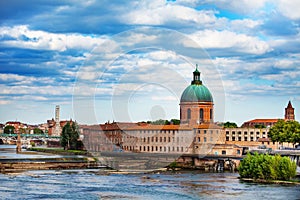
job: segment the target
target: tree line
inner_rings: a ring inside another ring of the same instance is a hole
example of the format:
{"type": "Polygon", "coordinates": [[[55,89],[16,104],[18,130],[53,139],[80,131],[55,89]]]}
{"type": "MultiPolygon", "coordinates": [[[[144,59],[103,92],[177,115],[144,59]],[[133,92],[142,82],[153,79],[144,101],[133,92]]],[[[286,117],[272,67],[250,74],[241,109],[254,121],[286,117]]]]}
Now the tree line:
{"type": "Polygon", "coordinates": [[[279,142],[281,143],[286,142],[291,143],[294,145],[298,143],[299,145],[300,141],[300,126],[299,122],[295,121],[290,121],[278,120],[278,121],[275,125],[271,127],[268,133],[268,137],[274,142],[279,142]]]}

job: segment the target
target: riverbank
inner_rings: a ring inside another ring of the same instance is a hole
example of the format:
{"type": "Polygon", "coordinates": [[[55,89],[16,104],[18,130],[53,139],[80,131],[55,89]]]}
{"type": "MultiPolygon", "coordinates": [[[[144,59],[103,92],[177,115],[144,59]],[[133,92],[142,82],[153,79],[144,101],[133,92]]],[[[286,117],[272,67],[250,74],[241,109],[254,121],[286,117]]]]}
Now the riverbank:
{"type": "Polygon", "coordinates": [[[89,152],[85,150],[65,150],[61,148],[46,148],[34,147],[30,147],[32,148],[28,148],[27,151],[33,151],[47,153],[62,155],[76,155],[91,156],[89,152]]]}
{"type": "Polygon", "coordinates": [[[239,178],[241,181],[246,182],[256,183],[263,184],[283,184],[281,185],[287,184],[287,185],[291,184],[300,185],[300,180],[291,180],[287,181],[279,180],[268,180],[260,179],[244,178],[239,178]]]}
{"type": "Polygon", "coordinates": [[[39,148],[42,150],[41,152],[37,151],[28,151],[24,150],[17,154],[15,150],[15,146],[5,145],[0,149],[1,153],[0,160],[0,172],[3,173],[23,171],[32,170],[47,170],[74,169],[78,169],[99,168],[99,162],[94,158],[89,156],[85,156],[86,152],[74,151],[61,151],[58,154],[59,150],[55,149],[48,149],[48,151],[45,151],[45,148],[39,148]]]}

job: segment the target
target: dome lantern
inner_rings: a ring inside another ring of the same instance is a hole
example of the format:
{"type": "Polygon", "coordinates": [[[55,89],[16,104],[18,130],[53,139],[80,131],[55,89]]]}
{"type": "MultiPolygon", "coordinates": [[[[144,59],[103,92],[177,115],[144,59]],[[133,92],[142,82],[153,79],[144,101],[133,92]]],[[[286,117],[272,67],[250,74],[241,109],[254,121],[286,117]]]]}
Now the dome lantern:
{"type": "Polygon", "coordinates": [[[200,74],[201,74],[198,70],[198,66],[196,63],[196,69],[193,73],[193,81],[191,83],[193,86],[194,84],[201,85],[202,83],[202,81],[200,79],[200,74]]]}

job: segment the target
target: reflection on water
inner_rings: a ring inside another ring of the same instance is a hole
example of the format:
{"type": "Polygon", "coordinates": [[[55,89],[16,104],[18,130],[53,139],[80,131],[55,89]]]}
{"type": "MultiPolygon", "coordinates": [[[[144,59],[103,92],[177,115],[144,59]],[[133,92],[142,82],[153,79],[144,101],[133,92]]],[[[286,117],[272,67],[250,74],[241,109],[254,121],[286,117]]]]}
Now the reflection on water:
{"type": "Polygon", "coordinates": [[[201,173],[197,171],[175,172],[166,172],[158,174],[112,174],[104,171],[94,170],[68,170],[63,171],[30,171],[17,174],[0,174],[0,195],[1,199],[171,199],[268,199],[299,199],[300,195],[300,185],[274,185],[246,183],[240,182],[236,173],[201,173]]]}

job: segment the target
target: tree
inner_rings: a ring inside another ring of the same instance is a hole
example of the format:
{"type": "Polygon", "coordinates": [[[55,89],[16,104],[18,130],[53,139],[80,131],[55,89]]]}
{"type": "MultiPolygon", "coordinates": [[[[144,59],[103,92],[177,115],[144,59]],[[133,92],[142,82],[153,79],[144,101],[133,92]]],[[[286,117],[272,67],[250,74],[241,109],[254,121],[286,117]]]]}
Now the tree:
{"type": "Polygon", "coordinates": [[[171,119],[170,122],[175,125],[180,125],[180,120],[178,119],[171,119]]]}
{"type": "Polygon", "coordinates": [[[43,134],[43,131],[42,130],[38,128],[34,128],[33,132],[35,133],[33,134],[43,134]]]}
{"type": "Polygon", "coordinates": [[[159,119],[155,121],[150,122],[152,123],[150,124],[159,125],[165,125],[169,124],[169,121],[167,120],[159,119]]]}
{"type": "Polygon", "coordinates": [[[252,156],[249,152],[246,157],[242,160],[238,168],[240,176],[243,178],[264,179],[265,180],[289,180],[295,176],[296,174],[296,167],[297,167],[296,163],[292,161],[287,157],[282,157],[279,155],[272,156],[267,154],[260,154],[256,153],[252,156]]]}
{"type": "Polygon", "coordinates": [[[266,126],[262,124],[256,124],[255,123],[254,128],[258,128],[263,129],[261,128],[266,128],[266,126]]]}
{"type": "Polygon", "coordinates": [[[9,126],[5,126],[4,131],[5,134],[14,134],[14,128],[15,130],[14,126],[8,125],[9,126]]]}
{"type": "Polygon", "coordinates": [[[62,134],[60,140],[61,146],[65,148],[63,149],[77,149],[78,146],[79,132],[78,126],[76,122],[71,122],[71,125],[70,122],[67,122],[65,126],[63,127],[62,134]]]}
{"type": "Polygon", "coordinates": [[[223,127],[226,128],[237,128],[238,127],[236,123],[227,121],[227,122],[223,124],[223,127]]]}
{"type": "Polygon", "coordinates": [[[268,137],[271,138],[272,141],[281,143],[286,142],[293,143],[294,146],[296,143],[300,143],[300,126],[299,122],[295,121],[290,121],[278,120],[278,122],[272,127],[270,129],[268,133],[268,137]]]}

